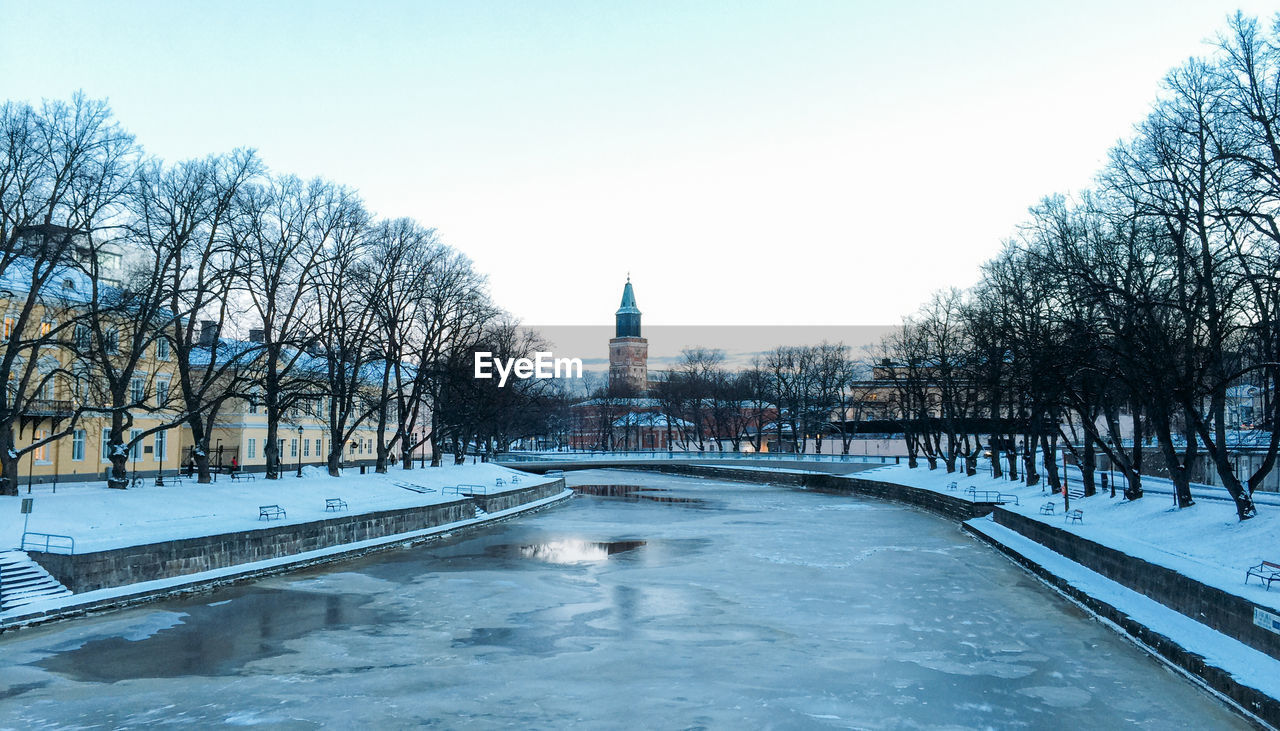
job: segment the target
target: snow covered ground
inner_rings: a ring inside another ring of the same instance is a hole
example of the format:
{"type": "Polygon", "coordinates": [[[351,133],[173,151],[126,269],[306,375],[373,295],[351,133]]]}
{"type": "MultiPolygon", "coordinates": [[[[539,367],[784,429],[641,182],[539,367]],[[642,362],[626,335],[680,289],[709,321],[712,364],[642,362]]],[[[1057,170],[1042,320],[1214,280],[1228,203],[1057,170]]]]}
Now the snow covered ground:
{"type": "Polygon", "coordinates": [[[970,526],[997,542],[1040,565],[1076,589],[1119,610],[1130,618],[1166,636],[1183,648],[1204,658],[1207,664],[1225,670],[1239,683],[1256,689],[1274,698],[1280,698],[1280,662],[1264,653],[1211,629],[1160,603],[1090,570],[987,518],[968,521],[970,526]]]}
{"type": "Polygon", "coordinates": [[[259,519],[259,505],[278,504],[288,515],[271,525],[299,523],[335,517],[324,509],[327,497],[345,499],[352,514],[429,505],[458,499],[455,494],[443,494],[442,488],[466,484],[484,485],[489,494],[541,484],[551,480],[489,463],[407,470],[394,467],[387,475],[361,474],[351,471],[336,479],[317,467],[304,468],[302,479],[290,473],[280,480],[267,480],[259,473],[254,481],[234,481],[222,474],[216,483],[201,485],[190,479],[179,485],[151,485],[123,490],[108,489],[104,484],[71,484],[36,486],[31,494],[24,487],[18,497],[0,497],[0,548],[16,548],[21,544],[25,516],[20,514],[20,499],[35,498],[26,531],[74,537],[76,554],[188,537],[256,529],[267,525],[259,519]],[[421,493],[396,483],[432,490],[421,493]],[[514,475],[521,481],[512,485],[514,475]]]}
{"type": "Polygon", "coordinates": [[[1062,496],[1049,494],[1045,480],[1032,488],[1006,479],[995,480],[980,471],[975,477],[965,477],[962,472],[947,474],[944,469],[929,471],[924,465],[912,471],[904,464],[876,468],[857,473],[855,477],[907,485],[936,491],[964,499],[964,489],[973,485],[977,490],[994,490],[1019,496],[1020,505],[1004,504],[1005,509],[1063,528],[1096,542],[1178,572],[1193,579],[1273,609],[1280,609],[1280,590],[1269,591],[1255,582],[1244,584],[1246,570],[1264,560],[1280,563],[1280,507],[1259,501],[1257,517],[1240,523],[1224,489],[1205,486],[1196,488],[1197,504],[1187,509],[1176,509],[1163,481],[1143,477],[1147,489],[1145,497],[1131,502],[1102,493],[1088,498],[1071,500],[1071,508],[1083,510],[1083,523],[1065,523],[1062,496]],[[1049,501],[1056,503],[1054,515],[1039,515],[1040,506],[1049,501]],[[953,481],[958,485],[956,492],[946,488],[953,481]]]}

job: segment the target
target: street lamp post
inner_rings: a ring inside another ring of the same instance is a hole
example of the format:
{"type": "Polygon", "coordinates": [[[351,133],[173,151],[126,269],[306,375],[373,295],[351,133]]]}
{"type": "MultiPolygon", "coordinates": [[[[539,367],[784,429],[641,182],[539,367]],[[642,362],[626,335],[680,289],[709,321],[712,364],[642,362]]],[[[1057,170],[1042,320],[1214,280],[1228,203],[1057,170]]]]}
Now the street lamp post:
{"type": "Polygon", "coordinates": [[[298,479],[302,477],[302,453],[300,448],[303,437],[303,428],[300,424],[297,428],[298,432],[298,441],[299,449],[297,453],[298,457],[297,475],[298,479]]]}

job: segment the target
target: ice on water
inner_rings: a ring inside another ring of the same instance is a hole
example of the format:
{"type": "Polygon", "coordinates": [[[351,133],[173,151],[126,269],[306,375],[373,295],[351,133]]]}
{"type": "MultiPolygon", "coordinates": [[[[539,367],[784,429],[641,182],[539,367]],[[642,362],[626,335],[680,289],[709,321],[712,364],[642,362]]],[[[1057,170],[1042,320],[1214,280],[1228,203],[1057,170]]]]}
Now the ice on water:
{"type": "Polygon", "coordinates": [[[207,724],[414,726],[619,727],[1108,727],[1134,723],[1156,727],[1245,727],[1231,712],[944,519],[888,503],[762,486],[594,470],[570,475],[571,484],[637,484],[700,503],[580,496],[567,505],[463,537],[222,590],[217,593],[0,636],[0,725],[123,725],[160,720],[207,724]],[[179,655],[187,664],[156,661],[160,654],[179,655]]]}

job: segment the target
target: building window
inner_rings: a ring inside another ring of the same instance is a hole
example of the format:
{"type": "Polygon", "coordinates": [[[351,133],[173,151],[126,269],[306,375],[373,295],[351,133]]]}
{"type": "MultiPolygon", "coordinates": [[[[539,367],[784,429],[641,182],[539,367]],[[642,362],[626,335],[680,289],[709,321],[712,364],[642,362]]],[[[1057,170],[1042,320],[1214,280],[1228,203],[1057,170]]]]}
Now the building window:
{"type": "Polygon", "coordinates": [[[321,448],[322,440],[317,438],[315,441],[315,453],[317,457],[321,457],[323,453],[321,448]]]}
{"type": "Polygon", "coordinates": [[[167,361],[169,358],[169,341],[162,337],[156,341],[156,359],[163,361],[167,361]]]}
{"type": "Polygon", "coordinates": [[[110,462],[110,445],[111,437],[109,428],[104,428],[101,433],[101,458],[103,462],[110,462]]]}
{"type": "Polygon", "coordinates": [[[76,325],[73,334],[73,343],[74,347],[80,350],[89,350],[92,340],[91,331],[86,325],[76,325]]]}
{"type": "Polygon", "coordinates": [[[283,438],[279,438],[277,445],[277,460],[281,459],[284,454],[285,441],[283,438]]]}
{"type": "Polygon", "coordinates": [[[51,333],[54,327],[54,323],[50,321],[42,321],[40,328],[40,337],[48,337],[51,333]]]}
{"type": "Polygon", "coordinates": [[[154,453],[155,461],[163,463],[167,455],[167,431],[161,431],[156,433],[154,443],[154,453]]]}
{"type": "Polygon", "coordinates": [[[142,403],[146,399],[145,388],[146,383],[144,378],[134,378],[131,382],[131,399],[133,403],[138,404],[142,403]]]}
{"type": "Polygon", "coordinates": [[[3,336],[4,340],[8,340],[12,338],[15,325],[15,318],[6,316],[4,319],[3,324],[3,336]]]}
{"type": "MultiPolygon", "coordinates": [[[[33,449],[33,460],[38,463],[47,464],[49,461],[49,444],[44,444],[33,449]]],[[[36,430],[33,435],[33,442],[38,442],[49,437],[49,430],[36,430]]]]}
{"type": "Polygon", "coordinates": [[[156,397],[157,405],[162,406],[166,405],[169,397],[169,379],[157,379],[156,386],[156,397]]]}
{"type": "Polygon", "coordinates": [[[247,441],[247,459],[255,459],[257,455],[256,454],[256,438],[249,438],[247,441]]]}
{"type": "Polygon", "coordinates": [[[137,460],[141,459],[142,453],[142,447],[141,440],[142,430],[138,429],[130,429],[130,441],[129,456],[131,460],[137,460]]]}
{"type": "Polygon", "coordinates": [[[116,328],[109,328],[104,334],[104,349],[106,353],[113,354],[118,353],[119,347],[119,330],[116,328]]]}
{"type": "Polygon", "coordinates": [[[295,459],[298,455],[298,440],[294,438],[290,440],[290,457],[295,459]]]}
{"type": "Polygon", "coordinates": [[[86,437],[86,431],[82,429],[77,429],[73,431],[72,442],[72,461],[83,461],[85,457],[86,437]]]}
{"type": "Polygon", "coordinates": [[[310,457],[310,441],[305,439],[302,442],[302,457],[310,457]]]}

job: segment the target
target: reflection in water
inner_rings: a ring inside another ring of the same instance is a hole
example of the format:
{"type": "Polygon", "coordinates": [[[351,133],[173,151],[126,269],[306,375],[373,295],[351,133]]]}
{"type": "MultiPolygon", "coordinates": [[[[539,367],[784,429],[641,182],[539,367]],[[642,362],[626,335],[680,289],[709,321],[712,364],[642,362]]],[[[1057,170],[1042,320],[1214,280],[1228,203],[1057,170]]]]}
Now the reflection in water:
{"type": "Polygon", "coordinates": [[[633,550],[646,545],[645,541],[636,540],[605,542],[595,542],[573,539],[563,539],[523,545],[510,544],[491,546],[486,552],[491,555],[512,556],[555,564],[571,564],[597,562],[606,560],[612,555],[633,550]]]}
{"type": "Polygon", "coordinates": [[[700,504],[704,501],[694,498],[672,496],[664,494],[668,490],[637,485],[603,484],[585,485],[571,486],[574,491],[580,494],[609,497],[620,497],[630,501],[644,500],[658,502],[673,503],[700,504]]]}
{"type": "Polygon", "coordinates": [[[183,621],[136,641],[119,636],[92,640],[74,650],[53,655],[38,662],[42,667],[83,681],[110,682],[135,678],[169,678],[193,675],[211,676],[236,674],[245,663],[286,653],[285,643],[321,629],[357,625],[379,625],[395,621],[391,613],[362,607],[369,599],[356,595],[277,590],[259,587],[233,600],[212,605],[194,602],[182,607],[183,621]]]}

